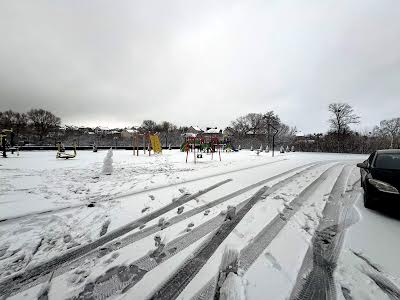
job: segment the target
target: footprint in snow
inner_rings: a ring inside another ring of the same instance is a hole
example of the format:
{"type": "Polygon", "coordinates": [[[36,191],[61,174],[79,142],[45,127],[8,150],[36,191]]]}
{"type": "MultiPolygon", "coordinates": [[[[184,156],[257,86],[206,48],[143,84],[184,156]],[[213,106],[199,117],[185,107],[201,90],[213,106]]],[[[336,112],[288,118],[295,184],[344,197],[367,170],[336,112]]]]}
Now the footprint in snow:
{"type": "Polygon", "coordinates": [[[186,226],[190,227],[194,227],[194,223],[192,222],[191,222],[186,226]]]}
{"type": "Polygon", "coordinates": [[[284,200],[285,201],[286,200],[283,196],[279,195],[277,195],[273,197],[273,199],[278,200],[284,200]]]}
{"type": "Polygon", "coordinates": [[[283,204],[285,208],[289,210],[293,210],[293,208],[289,205],[285,203],[283,204]]]}
{"type": "Polygon", "coordinates": [[[271,265],[274,268],[279,271],[283,270],[282,269],[281,265],[278,262],[273,255],[268,252],[267,253],[266,251],[265,256],[267,260],[271,265]]]}
{"type": "Polygon", "coordinates": [[[108,264],[112,263],[115,259],[119,257],[119,253],[118,252],[114,252],[111,256],[112,257],[110,257],[103,262],[103,264],[108,264]]]}

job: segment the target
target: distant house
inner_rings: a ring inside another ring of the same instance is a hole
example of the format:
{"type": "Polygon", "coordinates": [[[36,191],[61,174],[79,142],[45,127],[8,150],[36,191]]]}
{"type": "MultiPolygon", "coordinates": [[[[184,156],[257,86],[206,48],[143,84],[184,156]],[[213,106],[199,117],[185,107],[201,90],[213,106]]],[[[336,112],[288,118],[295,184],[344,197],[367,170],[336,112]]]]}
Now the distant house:
{"type": "Polygon", "coordinates": [[[128,139],[132,138],[133,135],[138,132],[136,129],[125,129],[123,130],[122,130],[120,134],[122,139],[128,139]]]}
{"type": "Polygon", "coordinates": [[[81,133],[86,134],[90,133],[88,132],[91,131],[91,128],[82,126],[77,128],[79,129],[77,130],[81,133]]]}
{"type": "Polygon", "coordinates": [[[107,127],[101,127],[99,126],[95,128],[94,131],[97,134],[103,134],[101,135],[108,134],[110,131],[111,130],[107,127]]]}
{"type": "Polygon", "coordinates": [[[207,127],[207,128],[203,134],[202,134],[206,139],[213,138],[217,138],[221,140],[223,137],[223,130],[216,127],[210,128],[212,127],[207,127]]]}
{"type": "Polygon", "coordinates": [[[226,137],[231,137],[233,136],[235,132],[234,132],[233,128],[229,127],[227,127],[223,132],[223,136],[226,137]]]}
{"type": "Polygon", "coordinates": [[[78,131],[79,129],[79,127],[72,125],[66,125],[66,130],[71,131],[78,131]]]}
{"type": "Polygon", "coordinates": [[[218,128],[219,127],[207,127],[206,132],[205,130],[204,134],[220,134],[222,135],[223,130],[218,128]]]}
{"type": "Polygon", "coordinates": [[[196,126],[190,126],[187,131],[187,133],[196,134],[203,133],[203,131],[200,127],[196,126]]]}
{"type": "Polygon", "coordinates": [[[315,141],[312,135],[310,135],[306,136],[303,132],[299,131],[297,133],[296,131],[295,143],[314,143],[315,141]]]}

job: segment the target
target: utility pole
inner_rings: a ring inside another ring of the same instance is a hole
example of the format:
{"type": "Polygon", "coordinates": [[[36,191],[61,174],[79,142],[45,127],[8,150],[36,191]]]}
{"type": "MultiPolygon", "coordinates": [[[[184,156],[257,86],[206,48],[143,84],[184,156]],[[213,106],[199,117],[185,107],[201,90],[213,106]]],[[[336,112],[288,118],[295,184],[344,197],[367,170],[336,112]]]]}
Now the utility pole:
{"type": "MultiPolygon", "coordinates": [[[[268,123],[268,140],[269,138],[270,127],[275,130],[275,132],[272,137],[272,157],[274,157],[274,153],[275,141],[275,136],[278,132],[278,129],[274,127],[271,123],[268,123]]],[[[267,116],[265,115],[264,114],[263,119],[267,119],[267,116]]]]}

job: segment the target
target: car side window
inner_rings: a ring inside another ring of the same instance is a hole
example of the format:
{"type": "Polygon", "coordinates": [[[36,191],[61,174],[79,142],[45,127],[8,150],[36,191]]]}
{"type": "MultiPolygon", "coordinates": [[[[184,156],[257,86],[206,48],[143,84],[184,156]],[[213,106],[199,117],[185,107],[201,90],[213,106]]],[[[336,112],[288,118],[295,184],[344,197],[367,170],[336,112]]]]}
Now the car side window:
{"type": "Polygon", "coordinates": [[[372,163],[375,156],[375,152],[374,152],[369,156],[368,161],[368,166],[372,166],[372,163]]]}

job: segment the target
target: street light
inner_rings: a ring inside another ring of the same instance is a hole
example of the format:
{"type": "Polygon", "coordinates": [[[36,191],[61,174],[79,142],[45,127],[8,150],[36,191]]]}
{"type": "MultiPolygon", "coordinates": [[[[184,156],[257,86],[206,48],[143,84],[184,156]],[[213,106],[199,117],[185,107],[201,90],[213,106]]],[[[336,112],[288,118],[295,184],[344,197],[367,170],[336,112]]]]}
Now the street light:
{"type": "Polygon", "coordinates": [[[337,149],[337,153],[341,152],[340,151],[340,133],[339,118],[339,114],[341,111],[341,109],[337,109],[335,110],[337,121],[337,127],[338,125],[337,134],[337,144],[338,148],[337,149]]]}
{"type": "MultiPolygon", "coordinates": [[[[277,130],[271,123],[268,123],[268,126],[272,127],[275,131],[274,135],[273,133],[272,142],[272,157],[274,157],[274,152],[275,140],[275,136],[278,132],[278,128],[277,130]]],[[[267,115],[266,117],[264,114],[263,119],[267,119],[267,115]]]]}

